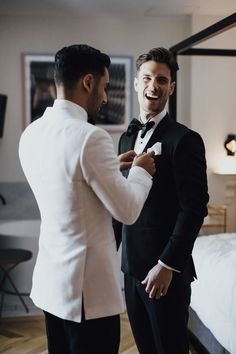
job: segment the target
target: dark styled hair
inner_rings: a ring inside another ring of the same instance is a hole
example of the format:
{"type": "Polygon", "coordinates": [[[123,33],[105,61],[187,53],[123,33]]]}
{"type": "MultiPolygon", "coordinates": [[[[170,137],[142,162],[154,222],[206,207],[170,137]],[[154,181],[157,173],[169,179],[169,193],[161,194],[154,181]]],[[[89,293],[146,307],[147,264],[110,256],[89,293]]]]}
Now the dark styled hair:
{"type": "Polygon", "coordinates": [[[137,72],[138,72],[142,64],[146,62],[151,60],[156,62],[165,63],[169,68],[171,72],[171,81],[175,80],[177,70],[179,70],[179,67],[172,52],[162,47],[157,47],[159,48],[154,48],[152,49],[147,53],[140,55],[136,61],[136,66],[137,72]]]}
{"type": "Polygon", "coordinates": [[[96,76],[103,76],[105,71],[105,67],[109,68],[110,64],[110,60],[109,56],[92,47],[85,44],[77,44],[65,47],[64,47],[56,53],[55,57],[54,78],[56,85],[60,85],[62,84],[68,89],[73,89],[80,78],[86,74],[90,73],[96,76]]]}

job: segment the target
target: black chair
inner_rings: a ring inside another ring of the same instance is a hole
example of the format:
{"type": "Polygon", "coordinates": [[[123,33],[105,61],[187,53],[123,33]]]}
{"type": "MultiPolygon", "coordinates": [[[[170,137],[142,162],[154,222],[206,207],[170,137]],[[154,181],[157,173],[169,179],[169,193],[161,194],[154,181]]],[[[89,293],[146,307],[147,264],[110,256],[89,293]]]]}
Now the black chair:
{"type": "Polygon", "coordinates": [[[0,291],[1,295],[0,310],[0,316],[1,318],[3,308],[4,296],[5,293],[18,296],[26,311],[26,312],[30,312],[22,297],[30,294],[26,293],[21,293],[19,292],[10,275],[10,272],[15,268],[21,263],[30,260],[32,257],[32,252],[28,250],[20,249],[0,249],[0,272],[2,273],[2,277],[0,281],[0,291]],[[5,287],[7,280],[15,291],[8,291],[5,287]]]}

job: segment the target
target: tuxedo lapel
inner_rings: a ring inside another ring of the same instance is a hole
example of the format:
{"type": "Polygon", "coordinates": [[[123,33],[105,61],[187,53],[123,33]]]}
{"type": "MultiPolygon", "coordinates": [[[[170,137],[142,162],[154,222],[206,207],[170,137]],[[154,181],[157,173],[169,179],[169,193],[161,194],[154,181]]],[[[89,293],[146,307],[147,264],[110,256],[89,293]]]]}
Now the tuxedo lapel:
{"type": "Polygon", "coordinates": [[[160,122],[155,129],[149,140],[146,145],[143,151],[146,152],[148,148],[153,146],[157,141],[161,140],[166,131],[169,127],[170,123],[171,125],[173,121],[167,113],[166,115],[160,122]]]}
{"type": "Polygon", "coordinates": [[[134,134],[130,136],[127,136],[125,132],[120,139],[119,150],[119,154],[130,150],[133,150],[135,142],[137,135],[138,134],[134,134]]]}

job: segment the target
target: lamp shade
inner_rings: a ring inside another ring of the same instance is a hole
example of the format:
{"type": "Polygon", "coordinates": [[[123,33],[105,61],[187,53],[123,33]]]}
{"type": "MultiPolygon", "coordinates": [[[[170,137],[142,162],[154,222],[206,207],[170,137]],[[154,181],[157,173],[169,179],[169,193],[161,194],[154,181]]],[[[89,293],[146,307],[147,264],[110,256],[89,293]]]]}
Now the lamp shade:
{"type": "Polygon", "coordinates": [[[234,134],[229,134],[226,139],[224,143],[224,146],[227,152],[227,155],[234,156],[236,151],[236,135],[234,134]]]}

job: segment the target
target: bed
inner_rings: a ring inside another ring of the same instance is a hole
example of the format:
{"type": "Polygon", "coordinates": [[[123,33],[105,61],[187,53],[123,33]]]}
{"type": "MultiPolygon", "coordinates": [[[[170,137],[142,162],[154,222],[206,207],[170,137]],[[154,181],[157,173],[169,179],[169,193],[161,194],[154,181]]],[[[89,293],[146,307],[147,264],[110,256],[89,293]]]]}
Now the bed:
{"type": "Polygon", "coordinates": [[[189,323],[189,330],[207,350],[210,354],[236,354],[236,233],[225,233],[209,236],[199,236],[196,241],[193,251],[193,256],[198,279],[192,283],[192,292],[189,323]]]}

